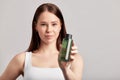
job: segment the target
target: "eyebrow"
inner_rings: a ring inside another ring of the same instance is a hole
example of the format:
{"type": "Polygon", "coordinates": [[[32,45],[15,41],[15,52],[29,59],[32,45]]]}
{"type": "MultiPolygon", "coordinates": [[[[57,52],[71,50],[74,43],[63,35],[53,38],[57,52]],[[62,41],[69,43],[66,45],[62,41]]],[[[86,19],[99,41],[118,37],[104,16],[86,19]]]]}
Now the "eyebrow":
{"type": "MultiPolygon", "coordinates": [[[[58,23],[58,21],[51,21],[51,23],[58,23]]],[[[40,21],[40,23],[48,23],[45,21],[40,21]]]]}
{"type": "Polygon", "coordinates": [[[51,23],[58,23],[58,21],[51,21],[51,23]]]}

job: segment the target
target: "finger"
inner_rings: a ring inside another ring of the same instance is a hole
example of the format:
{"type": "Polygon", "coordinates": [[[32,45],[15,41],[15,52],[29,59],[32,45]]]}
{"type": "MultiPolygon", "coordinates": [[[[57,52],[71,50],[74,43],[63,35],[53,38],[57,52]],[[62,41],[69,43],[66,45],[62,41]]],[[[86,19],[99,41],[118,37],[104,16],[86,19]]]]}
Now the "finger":
{"type": "Polygon", "coordinates": [[[74,55],[70,55],[70,59],[73,60],[75,59],[74,55]]]}
{"type": "Polygon", "coordinates": [[[77,46],[75,46],[75,45],[70,48],[73,50],[77,50],[78,49],[77,46]]]}
{"type": "Polygon", "coordinates": [[[71,54],[74,53],[78,53],[78,50],[71,50],[71,54]]]}

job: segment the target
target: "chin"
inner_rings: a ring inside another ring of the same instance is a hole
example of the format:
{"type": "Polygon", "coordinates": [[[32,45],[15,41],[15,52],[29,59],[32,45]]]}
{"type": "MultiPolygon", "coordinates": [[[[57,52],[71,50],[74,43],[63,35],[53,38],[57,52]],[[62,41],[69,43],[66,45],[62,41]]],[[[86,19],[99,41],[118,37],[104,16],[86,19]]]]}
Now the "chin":
{"type": "Polygon", "coordinates": [[[56,40],[51,40],[53,39],[49,40],[46,40],[45,43],[48,44],[56,42],[56,40]]]}

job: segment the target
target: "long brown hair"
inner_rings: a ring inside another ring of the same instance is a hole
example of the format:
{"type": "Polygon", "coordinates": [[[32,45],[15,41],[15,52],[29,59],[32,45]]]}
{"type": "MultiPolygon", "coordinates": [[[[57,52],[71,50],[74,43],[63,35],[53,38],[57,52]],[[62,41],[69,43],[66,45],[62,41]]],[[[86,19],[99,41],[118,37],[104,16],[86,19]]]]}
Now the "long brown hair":
{"type": "Polygon", "coordinates": [[[32,52],[38,49],[40,45],[41,40],[35,28],[36,26],[37,20],[38,22],[38,17],[40,16],[42,12],[46,11],[46,10],[52,13],[57,16],[60,20],[61,24],[62,22],[61,29],[61,30],[57,40],[56,45],[56,46],[59,51],[59,44],[61,44],[63,38],[65,37],[66,31],[64,20],[63,16],[60,10],[55,4],[49,3],[45,3],[41,5],[37,8],[33,18],[32,25],[32,36],[29,48],[28,47],[27,51],[32,51],[32,52]]]}

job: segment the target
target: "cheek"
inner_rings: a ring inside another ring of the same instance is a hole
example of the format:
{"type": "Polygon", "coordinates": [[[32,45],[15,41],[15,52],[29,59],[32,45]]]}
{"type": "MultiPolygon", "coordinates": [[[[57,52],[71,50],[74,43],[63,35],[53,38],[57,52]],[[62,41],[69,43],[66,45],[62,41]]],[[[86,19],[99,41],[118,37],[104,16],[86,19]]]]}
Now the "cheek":
{"type": "Polygon", "coordinates": [[[61,26],[60,26],[56,28],[55,31],[55,32],[59,33],[61,29],[61,26]]]}
{"type": "Polygon", "coordinates": [[[59,33],[60,35],[61,28],[57,28],[59,29],[56,29],[56,36],[58,39],[59,33]]]}
{"type": "Polygon", "coordinates": [[[59,29],[55,29],[57,30],[55,31],[57,35],[58,36],[60,32],[61,29],[57,28],[59,29]]]}
{"type": "Polygon", "coordinates": [[[45,32],[44,29],[39,29],[37,30],[40,37],[42,37],[43,36],[45,32]]]}

